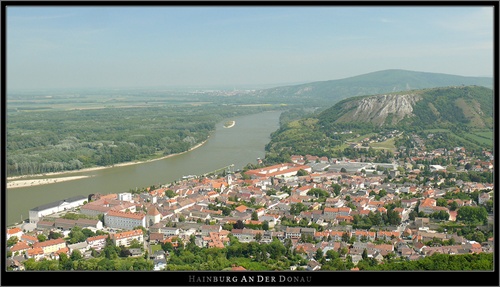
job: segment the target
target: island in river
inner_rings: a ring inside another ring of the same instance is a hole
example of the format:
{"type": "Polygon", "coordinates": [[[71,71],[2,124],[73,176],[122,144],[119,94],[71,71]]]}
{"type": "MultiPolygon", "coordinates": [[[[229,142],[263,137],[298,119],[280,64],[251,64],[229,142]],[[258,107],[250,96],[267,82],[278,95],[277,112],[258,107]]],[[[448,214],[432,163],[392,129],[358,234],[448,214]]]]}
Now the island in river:
{"type": "Polygon", "coordinates": [[[229,121],[224,124],[224,128],[231,128],[235,125],[235,121],[229,121]]]}

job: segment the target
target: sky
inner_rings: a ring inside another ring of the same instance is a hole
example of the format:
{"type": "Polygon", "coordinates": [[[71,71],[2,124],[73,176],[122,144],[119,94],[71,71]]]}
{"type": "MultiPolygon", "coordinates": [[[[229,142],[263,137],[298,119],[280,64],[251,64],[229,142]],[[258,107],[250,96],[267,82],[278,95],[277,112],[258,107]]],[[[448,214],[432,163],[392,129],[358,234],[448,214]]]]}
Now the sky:
{"type": "Polygon", "coordinates": [[[493,76],[494,48],[494,6],[386,6],[343,6],[328,4],[317,6],[210,6],[177,6],[165,5],[143,6],[127,6],[123,3],[119,6],[83,5],[32,6],[24,5],[6,7],[6,65],[6,86],[8,91],[31,89],[114,88],[138,88],[179,86],[240,86],[281,85],[340,79],[387,69],[400,69],[467,76],[493,76]]]}

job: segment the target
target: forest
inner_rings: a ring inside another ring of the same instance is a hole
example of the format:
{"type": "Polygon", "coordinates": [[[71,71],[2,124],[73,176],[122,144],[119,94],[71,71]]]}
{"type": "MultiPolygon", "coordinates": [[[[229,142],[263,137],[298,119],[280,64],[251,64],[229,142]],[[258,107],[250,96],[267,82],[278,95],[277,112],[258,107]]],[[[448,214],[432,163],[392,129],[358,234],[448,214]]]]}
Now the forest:
{"type": "Polygon", "coordinates": [[[222,108],[214,103],[203,105],[167,105],[151,107],[85,109],[35,110],[12,110],[8,113],[6,135],[7,144],[6,149],[7,155],[6,168],[8,177],[74,170],[98,166],[107,166],[126,162],[156,158],[185,151],[206,140],[215,129],[216,124],[228,118],[260,112],[277,108],[272,106],[239,106],[227,105],[222,108]]]}

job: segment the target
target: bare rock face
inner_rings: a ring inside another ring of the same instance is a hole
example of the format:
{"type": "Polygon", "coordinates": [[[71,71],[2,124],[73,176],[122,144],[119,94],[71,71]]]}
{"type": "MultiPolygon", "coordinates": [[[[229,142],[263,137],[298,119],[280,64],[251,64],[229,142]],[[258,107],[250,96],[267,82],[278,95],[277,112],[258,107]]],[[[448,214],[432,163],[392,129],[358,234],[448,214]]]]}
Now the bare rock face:
{"type": "Polygon", "coordinates": [[[350,112],[342,116],[339,120],[344,121],[349,120],[365,122],[370,122],[378,125],[387,124],[395,124],[397,123],[406,117],[413,117],[413,105],[422,98],[418,95],[413,94],[399,95],[389,94],[391,95],[379,95],[362,99],[350,104],[350,112]]]}

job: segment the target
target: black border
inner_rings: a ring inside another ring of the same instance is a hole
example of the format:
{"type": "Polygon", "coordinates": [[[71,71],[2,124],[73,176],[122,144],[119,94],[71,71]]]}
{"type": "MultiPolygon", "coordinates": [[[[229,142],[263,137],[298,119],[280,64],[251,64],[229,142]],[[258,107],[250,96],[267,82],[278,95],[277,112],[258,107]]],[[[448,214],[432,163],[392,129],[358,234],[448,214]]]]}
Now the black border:
{"type": "MultiPolygon", "coordinates": [[[[113,271],[109,272],[87,271],[73,271],[69,273],[62,271],[33,271],[7,272],[5,252],[6,240],[6,218],[5,213],[6,191],[6,170],[4,162],[6,155],[5,125],[6,121],[6,7],[12,6],[158,6],[281,6],[445,6],[494,6],[494,86],[495,117],[498,116],[498,21],[499,1],[308,1],[168,1],[8,1],[1,1],[1,32],[2,46],[1,69],[2,79],[1,89],[2,97],[1,107],[2,115],[2,155],[2,191],[1,195],[2,209],[2,255],[1,285],[6,286],[90,286],[94,285],[119,286],[195,286],[199,285],[226,286],[244,285],[251,286],[295,286],[299,285],[310,286],[471,286],[500,286],[500,278],[498,268],[498,228],[494,230],[495,244],[494,271],[448,272],[434,271],[319,271],[314,272],[274,271],[255,272],[251,271],[226,272],[178,271],[137,271],[133,272],[113,271]],[[197,278],[222,276],[225,278],[224,282],[198,283],[197,278]],[[299,276],[307,283],[280,282],[281,276],[299,276]],[[247,278],[254,276],[254,283],[242,283],[243,277],[247,278]],[[263,278],[270,279],[274,277],[276,282],[258,281],[263,278]]],[[[494,155],[498,144],[498,123],[495,124],[494,155]]],[[[495,195],[495,211],[498,206],[499,197],[495,195]]],[[[494,175],[494,184],[498,187],[498,177],[494,175]]],[[[498,224],[498,213],[494,212],[495,223],[498,224]]],[[[498,168],[498,161],[494,161],[494,171],[498,168]]]]}

